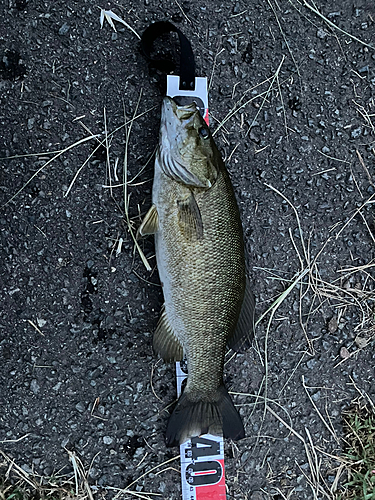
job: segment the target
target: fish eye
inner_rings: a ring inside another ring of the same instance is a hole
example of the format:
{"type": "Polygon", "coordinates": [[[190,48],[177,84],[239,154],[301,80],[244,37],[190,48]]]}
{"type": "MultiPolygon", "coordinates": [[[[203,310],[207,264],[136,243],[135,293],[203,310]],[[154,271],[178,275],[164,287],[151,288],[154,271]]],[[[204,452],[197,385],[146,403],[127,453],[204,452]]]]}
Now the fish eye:
{"type": "Polygon", "coordinates": [[[200,127],[198,130],[199,135],[204,139],[207,139],[209,136],[209,131],[204,127],[200,127]]]}

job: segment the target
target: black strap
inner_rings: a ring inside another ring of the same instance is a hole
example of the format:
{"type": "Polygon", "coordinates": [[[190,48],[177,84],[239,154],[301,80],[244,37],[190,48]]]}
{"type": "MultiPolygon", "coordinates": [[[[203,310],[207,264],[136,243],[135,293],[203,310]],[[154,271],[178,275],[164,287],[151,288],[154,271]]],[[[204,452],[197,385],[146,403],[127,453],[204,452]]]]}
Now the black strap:
{"type": "Polygon", "coordinates": [[[194,55],[189,41],[180,30],[168,21],[162,21],[151,24],[144,32],[141,39],[142,49],[146,57],[152,64],[152,66],[163,72],[169,73],[175,69],[175,65],[172,60],[160,59],[154,59],[151,57],[151,53],[153,42],[164,33],[175,32],[178,34],[180,43],[180,90],[195,90],[195,64],[194,55]]]}

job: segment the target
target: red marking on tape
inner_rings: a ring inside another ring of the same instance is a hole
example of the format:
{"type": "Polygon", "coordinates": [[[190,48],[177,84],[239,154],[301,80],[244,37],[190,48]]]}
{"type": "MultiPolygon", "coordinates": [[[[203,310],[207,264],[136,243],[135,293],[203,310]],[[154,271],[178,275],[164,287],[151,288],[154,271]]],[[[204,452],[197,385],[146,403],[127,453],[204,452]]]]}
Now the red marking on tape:
{"type": "Polygon", "coordinates": [[[215,484],[205,485],[199,486],[195,488],[196,492],[196,500],[225,500],[226,498],[225,478],[224,471],[224,460],[218,460],[222,467],[222,474],[221,478],[219,482],[215,484]]]}

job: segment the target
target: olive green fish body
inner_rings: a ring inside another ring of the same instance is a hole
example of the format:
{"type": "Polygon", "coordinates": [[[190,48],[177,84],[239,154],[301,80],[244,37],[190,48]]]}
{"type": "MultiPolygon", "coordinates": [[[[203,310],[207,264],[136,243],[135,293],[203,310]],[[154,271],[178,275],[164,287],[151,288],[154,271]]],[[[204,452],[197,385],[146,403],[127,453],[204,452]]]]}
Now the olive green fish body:
{"type": "Polygon", "coordinates": [[[207,191],[196,192],[174,181],[161,172],[154,185],[153,194],[153,201],[157,208],[159,219],[159,230],[155,235],[158,268],[164,296],[166,313],[177,337],[181,343],[187,356],[189,376],[187,388],[198,392],[200,387],[204,387],[205,392],[215,391],[222,382],[223,362],[228,337],[236,325],[245,289],[245,270],[242,229],[238,211],[232,188],[226,172],[222,169],[215,184],[207,191]],[[199,239],[195,237],[188,239],[179,224],[179,201],[187,198],[193,194],[200,211],[203,228],[203,237],[199,239]]]}
{"type": "MultiPolygon", "coordinates": [[[[219,434],[223,427],[224,435],[234,438],[243,437],[244,433],[242,422],[223,384],[223,368],[226,345],[237,341],[235,332],[245,295],[246,281],[243,235],[239,212],[230,180],[220,155],[198,111],[191,107],[179,108],[170,98],[164,98],[159,149],[155,163],[155,172],[153,188],[153,208],[141,227],[141,234],[154,232],[157,263],[165,301],[165,308],[154,336],[154,348],[165,360],[177,360],[186,354],[188,366],[188,379],[186,387],[170,420],[167,430],[167,444],[172,445],[183,442],[186,438],[208,432],[219,434]]],[[[245,316],[253,317],[253,300],[250,296],[250,311],[245,311],[245,316]]]]}

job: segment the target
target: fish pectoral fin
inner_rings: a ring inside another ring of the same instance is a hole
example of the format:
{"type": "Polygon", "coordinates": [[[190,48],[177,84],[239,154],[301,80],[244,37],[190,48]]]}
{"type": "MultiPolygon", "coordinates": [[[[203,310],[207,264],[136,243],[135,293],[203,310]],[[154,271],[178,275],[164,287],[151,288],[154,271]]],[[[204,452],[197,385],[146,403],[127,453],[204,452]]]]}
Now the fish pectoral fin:
{"type": "Polygon", "coordinates": [[[141,225],[138,230],[138,234],[141,236],[149,235],[154,234],[157,232],[159,223],[158,214],[156,206],[153,204],[145,216],[141,225]]]}
{"type": "Polygon", "coordinates": [[[187,199],[183,200],[177,200],[178,210],[178,218],[180,227],[183,233],[188,240],[192,240],[194,237],[200,241],[203,237],[203,224],[201,214],[197,203],[192,192],[187,199]]]}
{"type": "Polygon", "coordinates": [[[254,326],[255,299],[250,287],[250,282],[246,276],[246,284],[244,297],[240,313],[236,327],[231,337],[229,337],[227,343],[228,347],[236,351],[250,347],[253,338],[254,326]]]}
{"type": "Polygon", "coordinates": [[[181,361],[183,358],[183,349],[169,322],[164,306],[157,326],[157,327],[153,337],[153,347],[156,353],[160,355],[164,361],[168,362],[177,361],[181,361]]]}

